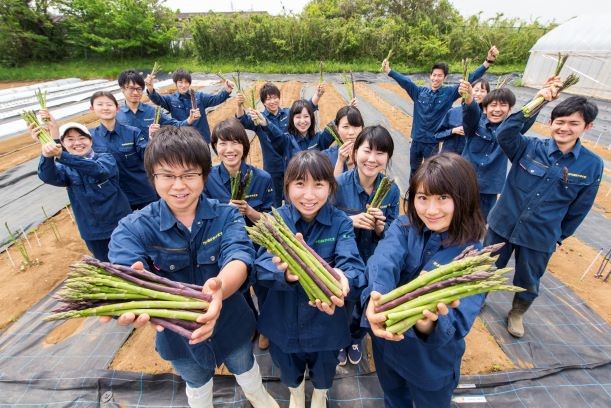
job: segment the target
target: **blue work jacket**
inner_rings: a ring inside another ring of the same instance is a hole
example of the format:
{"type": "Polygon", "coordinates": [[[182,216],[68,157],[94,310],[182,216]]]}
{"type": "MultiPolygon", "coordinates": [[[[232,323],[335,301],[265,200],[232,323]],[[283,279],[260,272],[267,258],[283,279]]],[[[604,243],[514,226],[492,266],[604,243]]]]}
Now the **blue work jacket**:
{"type": "MultiPolygon", "coordinates": [[[[346,308],[337,306],[333,315],[328,315],[309,305],[307,295],[299,283],[287,283],[283,272],[279,271],[272,261],[272,255],[264,248],[260,248],[255,263],[257,284],[270,288],[262,306],[258,322],[259,331],[265,335],[285,353],[311,352],[337,350],[348,345],[351,341],[346,308]]],[[[309,245],[332,266],[343,271],[349,282],[351,290],[358,290],[365,286],[364,265],[358,253],[351,221],[345,214],[327,203],[321,209],[311,223],[306,223],[292,205],[285,205],[278,210],[284,220],[294,233],[301,232],[309,245]]]]}
{"type": "Polygon", "coordinates": [[[544,139],[522,136],[519,131],[527,120],[521,111],[510,115],[497,130],[497,141],[509,159],[512,165],[500,198],[488,217],[489,228],[512,243],[542,252],[554,252],[557,243],[572,235],[591,209],[601,182],[604,165],[602,159],[583,146],[579,139],[571,152],[565,154],[561,152],[553,139],[549,138],[544,139]]]}
{"type": "MultiPolygon", "coordinates": [[[[117,113],[116,120],[124,124],[140,129],[143,135],[148,139],[149,133],[149,126],[154,123],[156,108],[148,104],[140,103],[135,113],[125,104],[122,105],[117,113]]],[[[169,125],[178,127],[183,126],[189,126],[187,120],[179,121],[162,112],[160,116],[159,125],[164,126],[169,125]]]]}
{"type": "MultiPolygon", "coordinates": [[[[387,74],[396,81],[408,94],[414,103],[413,114],[413,122],[411,136],[413,141],[428,143],[436,143],[435,134],[438,125],[444,116],[451,107],[455,100],[459,98],[458,85],[448,86],[443,86],[435,91],[428,87],[416,85],[410,78],[392,70],[387,74]]],[[[486,70],[485,66],[481,65],[469,75],[468,80],[472,82],[482,77],[486,70]]]]}
{"type": "MultiPolygon", "coordinates": [[[[397,342],[376,338],[384,349],[384,361],[375,363],[388,365],[410,383],[427,390],[435,390],[457,381],[460,375],[460,362],[465,349],[464,340],[480,310],[485,298],[480,294],[461,299],[459,307],[450,310],[446,316],[440,316],[432,332],[427,336],[415,332],[414,326],[404,333],[404,339],[397,342]]],[[[365,309],[372,291],[384,294],[418,277],[421,271],[430,271],[441,265],[447,264],[471,243],[480,248],[478,241],[462,245],[445,246],[442,242],[447,238],[447,233],[435,233],[426,229],[420,234],[417,228],[409,224],[407,216],[400,216],[390,227],[367,264],[369,284],[362,294],[362,301],[365,309]]],[[[364,315],[362,316],[363,327],[370,327],[364,315]]]]}
{"type": "Polygon", "coordinates": [[[281,154],[283,158],[285,169],[293,156],[302,151],[314,149],[322,151],[330,147],[335,140],[332,136],[326,129],[316,133],[312,136],[305,137],[293,135],[287,131],[283,132],[271,122],[266,127],[268,131],[268,136],[272,146],[278,154],[281,154]]]}
{"type": "MultiPolygon", "coordinates": [[[[253,176],[248,190],[245,199],[252,208],[259,212],[270,212],[272,207],[274,194],[271,176],[267,172],[242,161],[240,168],[241,175],[244,175],[249,168],[252,172],[253,176]]],[[[222,162],[220,164],[213,167],[206,181],[204,193],[206,197],[216,199],[223,203],[228,203],[231,196],[231,184],[230,175],[222,162]]],[[[248,219],[245,220],[249,223],[248,219]]]]}
{"type": "Polygon", "coordinates": [[[147,138],[143,135],[139,129],[126,125],[116,121],[114,131],[108,131],[105,126],[101,124],[97,127],[90,130],[93,140],[93,150],[97,152],[107,152],[112,154],[116,161],[119,172],[119,181],[121,188],[124,192],[132,206],[144,203],[149,203],[156,200],[158,197],[146,174],[143,161],[144,153],[147,143],[147,138]]]}
{"type": "MultiPolygon", "coordinates": [[[[477,103],[474,99],[470,105],[463,104],[463,123],[465,134],[466,143],[462,155],[465,159],[472,163],[477,174],[478,178],[478,182],[481,194],[497,194],[501,193],[507,174],[508,159],[498,143],[496,135],[500,124],[493,124],[489,122],[485,114],[482,113],[477,103]]],[[[524,133],[536,122],[536,115],[534,115],[525,122],[521,132],[524,133]]]]}
{"type": "MultiPolygon", "coordinates": [[[[155,89],[152,94],[147,92],[151,101],[156,104],[167,110],[174,119],[181,121],[188,119],[192,105],[190,93],[182,94],[178,92],[168,95],[161,95],[155,89]]],[[[210,144],[210,130],[206,113],[206,108],[213,107],[222,103],[230,97],[230,93],[224,89],[216,94],[209,94],[198,91],[195,92],[196,106],[200,111],[201,117],[192,124],[199,132],[207,143],[210,144]]]]}
{"type": "MultiPolygon", "coordinates": [[[[109,247],[109,258],[112,263],[130,266],[137,261],[143,262],[147,269],[164,277],[181,282],[202,285],[209,279],[217,276],[223,267],[231,261],[238,260],[251,267],[254,257],[254,249],[246,233],[243,218],[235,207],[220,203],[216,200],[209,200],[202,195],[196,209],[196,215],[190,231],[174,216],[164,200],[159,200],[123,219],[112,235],[109,247]]],[[[207,341],[189,346],[188,339],[168,330],[156,334],[156,349],[163,359],[171,360],[191,357],[208,367],[218,364],[229,354],[253,335],[255,326],[254,316],[242,293],[240,290],[223,300],[223,305],[212,335],[207,341]]]]}
{"type": "Polygon", "coordinates": [[[92,152],[86,157],[76,156],[62,150],[61,157],[57,159],[41,156],[38,169],[38,176],[45,183],[60,187],[67,187],[68,196],[73,209],[75,219],[82,239],[87,240],[97,240],[108,239],[121,219],[132,212],[127,198],[119,186],[117,165],[112,155],[108,153],[96,153],[92,152]]]}
{"type": "Polygon", "coordinates": [[[279,146],[274,146],[270,138],[270,132],[267,127],[263,127],[259,125],[255,125],[250,116],[245,114],[238,118],[238,119],[245,129],[251,130],[255,132],[259,140],[263,161],[263,169],[275,177],[283,178],[285,166],[284,159],[279,146]]]}
{"type": "MultiPolygon", "coordinates": [[[[361,185],[359,180],[358,169],[355,168],[344,173],[337,177],[336,207],[344,212],[349,216],[356,215],[367,211],[366,205],[371,202],[380,183],[383,177],[382,172],[378,175],[374,183],[374,188],[371,195],[366,192],[361,185]]],[[[365,263],[373,253],[380,239],[382,239],[383,235],[379,237],[374,231],[357,228],[354,229],[357,245],[361,257],[365,263]]],[[[394,182],[391,189],[383,201],[380,210],[382,210],[386,219],[385,232],[390,225],[399,215],[400,190],[394,182]]]]}
{"type": "Polygon", "coordinates": [[[463,115],[462,108],[459,106],[450,109],[443,118],[437,128],[435,135],[436,140],[443,143],[441,152],[453,152],[461,155],[465,145],[465,138],[463,135],[453,134],[452,132],[453,128],[463,126],[463,115]]]}

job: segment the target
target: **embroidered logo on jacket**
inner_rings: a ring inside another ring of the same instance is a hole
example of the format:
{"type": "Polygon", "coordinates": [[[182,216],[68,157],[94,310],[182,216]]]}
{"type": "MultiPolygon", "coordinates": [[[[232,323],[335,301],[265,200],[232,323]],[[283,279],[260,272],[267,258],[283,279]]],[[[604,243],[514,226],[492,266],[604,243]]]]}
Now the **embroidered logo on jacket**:
{"type": "Polygon", "coordinates": [[[222,231],[207,239],[202,242],[202,245],[206,245],[222,236],[223,234],[223,232],[222,231]]]}

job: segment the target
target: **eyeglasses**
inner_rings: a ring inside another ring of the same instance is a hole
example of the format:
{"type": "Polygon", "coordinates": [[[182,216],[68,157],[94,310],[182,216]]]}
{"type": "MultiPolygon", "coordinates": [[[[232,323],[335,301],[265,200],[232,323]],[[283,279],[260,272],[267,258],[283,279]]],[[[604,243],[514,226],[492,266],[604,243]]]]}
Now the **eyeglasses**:
{"type": "Polygon", "coordinates": [[[176,175],[165,173],[158,173],[152,174],[158,182],[165,184],[174,184],[177,179],[179,179],[184,183],[188,184],[200,180],[203,173],[199,172],[200,173],[187,173],[180,175],[176,175]]]}
{"type": "Polygon", "coordinates": [[[123,88],[126,92],[130,92],[141,93],[143,92],[143,88],[139,87],[125,87],[123,88]]]}

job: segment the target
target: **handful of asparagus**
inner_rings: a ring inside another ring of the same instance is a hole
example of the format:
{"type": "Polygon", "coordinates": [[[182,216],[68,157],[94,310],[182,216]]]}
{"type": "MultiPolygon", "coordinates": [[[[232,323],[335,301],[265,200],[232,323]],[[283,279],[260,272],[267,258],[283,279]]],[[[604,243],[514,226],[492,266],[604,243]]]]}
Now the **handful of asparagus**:
{"type": "Polygon", "coordinates": [[[278,212],[273,208],[272,215],[263,213],[259,221],[252,227],[246,227],[249,237],[256,243],[266,248],[272,253],[289,265],[290,272],[298,276],[300,283],[311,302],[317,299],[331,306],[330,296],[343,297],[339,274],[301,238],[297,238],[286,224],[278,212]]]}
{"type": "Polygon", "coordinates": [[[212,297],[203,293],[201,286],[173,281],[150,272],[104,262],[85,256],[83,261],[71,265],[69,274],[61,289],[56,296],[62,303],[45,321],[94,316],[117,316],[130,312],[136,315],[147,314],[151,317],[151,322],[173,331],[187,338],[191,338],[192,331],[200,327],[196,320],[208,307],[212,297]]]}
{"type": "Polygon", "coordinates": [[[388,176],[384,176],[380,182],[372,200],[368,208],[380,208],[384,200],[388,194],[393,184],[394,180],[388,176]]]}
{"type": "Polygon", "coordinates": [[[231,200],[244,200],[248,192],[252,179],[253,175],[251,169],[248,169],[243,176],[239,170],[235,176],[230,176],[231,190],[231,200]]]}
{"type": "Polygon", "coordinates": [[[402,334],[423,318],[422,313],[425,309],[435,313],[438,303],[449,304],[456,300],[469,296],[495,291],[501,291],[520,292],[526,289],[504,284],[508,279],[502,276],[512,268],[495,269],[494,264],[497,258],[489,255],[499,249],[499,245],[484,248],[480,251],[470,251],[466,256],[428,272],[382,296],[375,306],[375,313],[383,313],[386,317],[385,325],[387,331],[397,334],[402,334]]]}

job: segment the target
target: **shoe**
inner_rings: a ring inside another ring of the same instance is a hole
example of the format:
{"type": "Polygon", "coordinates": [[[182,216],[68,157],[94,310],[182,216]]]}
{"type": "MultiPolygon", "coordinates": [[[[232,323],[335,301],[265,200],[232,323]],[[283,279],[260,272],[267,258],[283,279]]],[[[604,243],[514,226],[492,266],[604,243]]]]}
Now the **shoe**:
{"type": "Polygon", "coordinates": [[[341,366],[345,366],[347,362],[348,358],[345,349],[340,349],[339,352],[337,359],[338,359],[338,365],[341,366]]]}
{"type": "Polygon", "coordinates": [[[258,342],[258,346],[260,350],[265,350],[269,348],[269,339],[265,336],[263,334],[259,334],[258,342]]]}
{"type": "Polygon", "coordinates": [[[353,343],[349,349],[348,350],[348,358],[351,364],[356,365],[361,361],[362,357],[361,345],[358,343],[353,343]]]}
{"type": "Polygon", "coordinates": [[[533,301],[528,301],[520,298],[515,295],[512,304],[512,308],[508,315],[507,329],[509,333],[513,336],[517,338],[522,338],[525,332],[523,324],[523,317],[524,315],[531,305],[533,301]]]}

